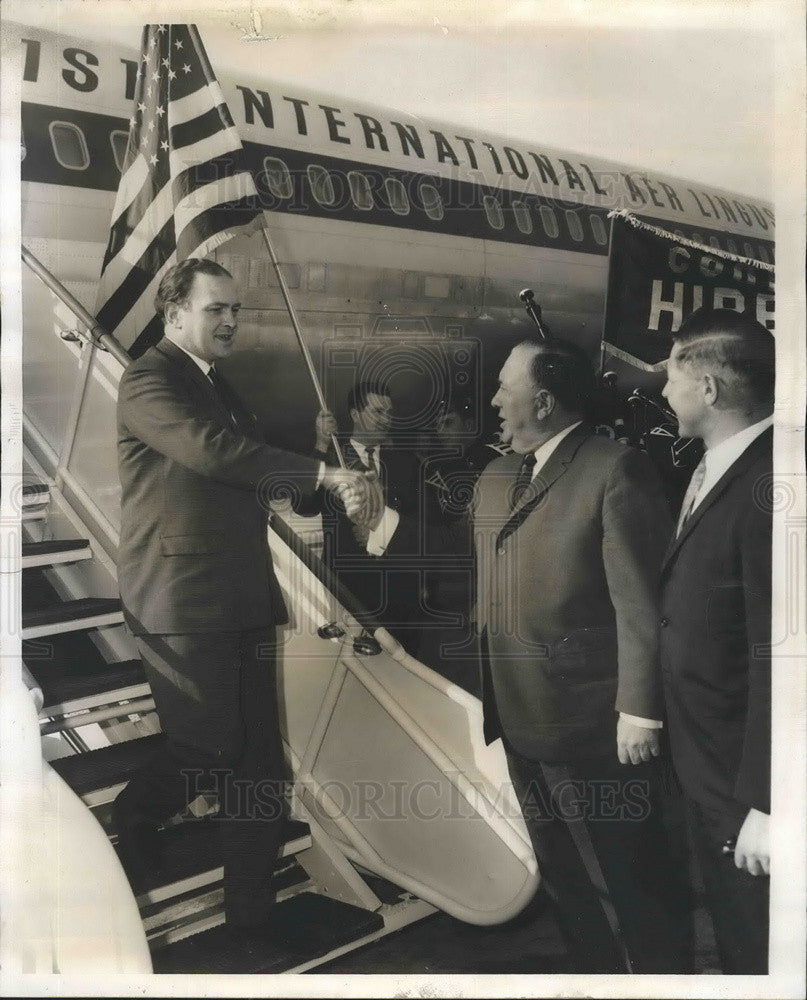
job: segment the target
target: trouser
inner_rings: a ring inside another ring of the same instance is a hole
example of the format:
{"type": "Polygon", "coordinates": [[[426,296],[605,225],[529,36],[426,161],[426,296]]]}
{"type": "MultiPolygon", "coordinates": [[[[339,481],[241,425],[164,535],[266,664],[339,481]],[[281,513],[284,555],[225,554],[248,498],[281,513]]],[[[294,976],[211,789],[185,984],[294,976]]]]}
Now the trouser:
{"type": "Polygon", "coordinates": [[[137,641],[166,741],[165,747],[129,782],[116,803],[116,811],[130,824],[158,824],[178,812],[202,792],[213,790],[218,796],[224,867],[224,897],[227,922],[248,925],[267,919],[273,899],[271,881],[282,834],[284,765],[278,718],[274,627],[240,632],[138,636],[137,641]]]}
{"type": "Polygon", "coordinates": [[[616,757],[558,764],[528,760],[506,746],[509,770],[538,862],[544,889],[552,905],[575,973],[685,973],[690,971],[691,953],[690,901],[681,859],[675,859],[661,815],[659,761],[623,766],[616,757]]]}
{"type": "Polygon", "coordinates": [[[768,974],[769,899],[769,876],[756,876],[735,867],[733,850],[724,854],[722,848],[729,838],[735,840],[743,822],[735,809],[725,813],[704,806],[687,797],[687,813],[694,848],[703,880],[707,906],[712,917],[718,954],[723,972],[727,974],[768,974]]]}

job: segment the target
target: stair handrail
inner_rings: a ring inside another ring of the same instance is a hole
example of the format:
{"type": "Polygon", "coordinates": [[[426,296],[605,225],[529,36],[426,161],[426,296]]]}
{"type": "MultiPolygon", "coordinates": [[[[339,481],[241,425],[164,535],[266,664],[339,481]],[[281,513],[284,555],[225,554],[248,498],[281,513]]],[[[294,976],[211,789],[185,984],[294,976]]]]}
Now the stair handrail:
{"type": "Polygon", "coordinates": [[[119,341],[102,326],[98,321],[73,295],[56,276],[52,274],[26,246],[21,244],[21,258],[53,293],[62,301],[87,328],[86,333],[82,330],[76,331],[85,341],[112,355],[124,368],[131,362],[132,358],[119,341]]]}

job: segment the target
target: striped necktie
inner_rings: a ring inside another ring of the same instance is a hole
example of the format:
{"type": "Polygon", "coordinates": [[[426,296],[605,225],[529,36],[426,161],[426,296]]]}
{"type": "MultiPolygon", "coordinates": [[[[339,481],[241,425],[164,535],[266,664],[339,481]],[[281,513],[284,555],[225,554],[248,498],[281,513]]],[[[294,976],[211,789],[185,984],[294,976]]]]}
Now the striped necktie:
{"type": "Polygon", "coordinates": [[[695,469],[684,497],[682,504],[676,531],[676,537],[678,537],[691,515],[695,501],[702,486],[706,475],[706,456],[704,455],[695,469]]]}
{"type": "Polygon", "coordinates": [[[515,509],[532,480],[532,474],[536,464],[536,456],[534,452],[525,454],[512,488],[510,507],[511,511],[515,509]]]}

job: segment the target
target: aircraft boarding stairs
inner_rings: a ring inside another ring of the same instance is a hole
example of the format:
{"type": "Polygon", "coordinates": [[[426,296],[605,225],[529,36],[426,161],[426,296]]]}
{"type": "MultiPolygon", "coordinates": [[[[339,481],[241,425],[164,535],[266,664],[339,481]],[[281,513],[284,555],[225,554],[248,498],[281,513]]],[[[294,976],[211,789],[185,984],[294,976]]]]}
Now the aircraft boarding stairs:
{"type": "MultiPolygon", "coordinates": [[[[278,935],[263,947],[241,945],[224,930],[222,875],[213,801],[200,798],[161,831],[166,875],[141,888],[135,902],[115,852],[110,804],[133,772],[159,747],[162,736],[144,671],[123,621],[115,574],[115,483],[114,403],[120,368],[104,353],[84,343],[77,363],[85,384],[79,398],[98,410],[84,421],[74,407],[73,442],[61,461],[44,439],[34,400],[24,414],[25,463],[22,492],[22,674],[38,712],[44,798],[30,813],[31,840],[45,857],[30,858],[37,872],[30,906],[39,908],[43,971],[69,971],[250,972],[305,971],[441,909],[473,924],[494,924],[513,918],[534,895],[539,877],[500,745],[483,746],[480,702],[408,655],[382,628],[368,644],[364,618],[310,549],[277,513],[271,516],[269,534],[275,567],[292,619],[283,631],[278,665],[283,736],[294,789],[276,874],[278,935]],[[92,428],[93,473],[81,478],[76,443],[85,425],[92,428]]],[[[29,772],[38,775],[34,737],[29,738],[29,772]]],[[[31,335],[52,338],[48,330],[31,335]]]]}

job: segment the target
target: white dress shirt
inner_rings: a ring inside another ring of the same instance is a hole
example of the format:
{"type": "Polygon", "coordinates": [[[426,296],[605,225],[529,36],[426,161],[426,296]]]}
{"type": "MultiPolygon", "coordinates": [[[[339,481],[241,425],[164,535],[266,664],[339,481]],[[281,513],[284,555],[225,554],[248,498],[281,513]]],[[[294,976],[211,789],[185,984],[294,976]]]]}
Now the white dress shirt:
{"type": "MultiPolygon", "coordinates": [[[[379,556],[383,555],[400,521],[400,513],[389,507],[385,506],[380,523],[369,534],[367,544],[367,552],[372,555],[379,556]]],[[[374,445],[372,460],[368,457],[368,446],[351,437],[350,442],[365,467],[369,470],[371,466],[381,479],[380,450],[380,445],[374,445]]]]}
{"type": "MultiPolygon", "coordinates": [[[[535,452],[536,463],[532,472],[533,479],[541,470],[565,437],[583,422],[578,421],[566,427],[540,446],[535,452]]],[[[659,720],[653,720],[635,716],[620,712],[620,717],[629,723],[646,728],[662,728],[663,723],[659,720]]]]}
{"type": "Polygon", "coordinates": [[[772,415],[734,434],[717,445],[707,450],[705,454],[706,473],[700,488],[694,500],[691,510],[694,511],[722,477],[757,437],[774,424],[772,415]]]}

